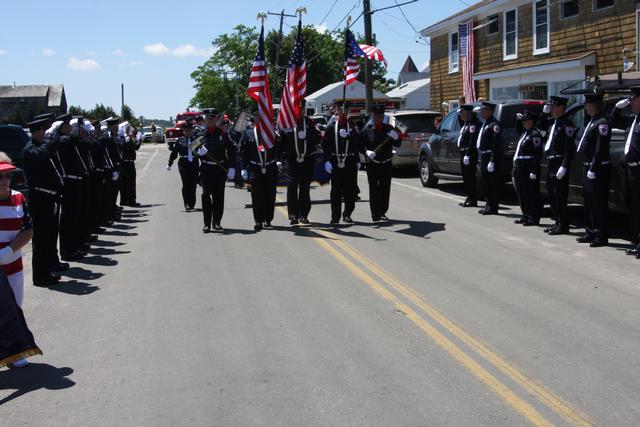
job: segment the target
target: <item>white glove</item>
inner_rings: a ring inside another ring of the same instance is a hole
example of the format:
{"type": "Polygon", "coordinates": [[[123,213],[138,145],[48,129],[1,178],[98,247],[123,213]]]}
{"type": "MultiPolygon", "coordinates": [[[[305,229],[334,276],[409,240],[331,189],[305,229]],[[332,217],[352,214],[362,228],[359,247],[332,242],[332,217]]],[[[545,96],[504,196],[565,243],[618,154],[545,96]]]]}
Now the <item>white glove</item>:
{"type": "Polygon", "coordinates": [[[0,263],[3,264],[7,264],[11,261],[11,257],[14,253],[10,246],[5,246],[4,248],[0,249],[0,263]]]}
{"type": "Polygon", "coordinates": [[[207,154],[208,153],[208,149],[203,145],[197,150],[197,154],[200,156],[203,156],[207,154]]]}
{"type": "Polygon", "coordinates": [[[242,169],[241,172],[241,176],[244,181],[248,181],[248,171],[246,169],[242,169]]]}
{"type": "Polygon", "coordinates": [[[473,108],[473,112],[477,113],[481,111],[481,107],[479,106],[473,108]]]}
{"type": "Polygon", "coordinates": [[[232,180],[235,176],[235,169],[233,168],[229,168],[227,174],[227,178],[228,180],[232,180]]]}
{"type": "Polygon", "coordinates": [[[304,139],[306,136],[306,132],[303,130],[301,130],[297,132],[298,139],[304,139]]]}
{"type": "Polygon", "coordinates": [[[561,180],[565,176],[567,171],[565,167],[561,166],[556,173],[556,178],[561,180]]]}
{"type": "Polygon", "coordinates": [[[619,101],[615,104],[615,108],[619,109],[623,109],[630,105],[630,100],[627,98],[626,98],[619,101]]]}
{"type": "Polygon", "coordinates": [[[489,162],[487,166],[487,171],[491,173],[493,173],[495,170],[495,163],[493,162],[489,162]]]}
{"type": "Polygon", "coordinates": [[[392,130],[389,131],[387,135],[394,140],[396,140],[400,137],[399,136],[398,132],[392,129],[392,130]]]}
{"type": "Polygon", "coordinates": [[[551,112],[551,105],[547,104],[545,104],[543,108],[543,113],[548,114],[551,112]]]}
{"type": "Polygon", "coordinates": [[[593,180],[597,177],[596,176],[595,172],[594,172],[590,170],[590,171],[587,172],[587,178],[591,180],[593,180]]]}
{"type": "Polygon", "coordinates": [[[325,171],[330,174],[332,173],[332,165],[330,161],[326,161],[324,167],[325,167],[325,171]]]}
{"type": "Polygon", "coordinates": [[[277,160],[276,165],[279,170],[281,170],[283,166],[282,162],[278,161],[277,160]]]}
{"type": "Polygon", "coordinates": [[[536,180],[537,178],[536,174],[532,173],[531,172],[529,176],[530,180],[536,180]]]}
{"type": "Polygon", "coordinates": [[[113,181],[117,181],[119,177],[119,173],[116,171],[115,170],[112,174],[112,179],[113,181]]]}
{"type": "Polygon", "coordinates": [[[516,117],[518,121],[522,121],[522,120],[524,117],[525,116],[521,113],[516,113],[516,117]]]}
{"type": "Polygon", "coordinates": [[[370,159],[374,159],[376,157],[376,153],[374,151],[370,150],[366,150],[366,156],[370,159]]]}
{"type": "Polygon", "coordinates": [[[339,133],[340,137],[345,138],[349,137],[348,136],[348,134],[346,130],[346,129],[340,129],[339,133]]]}
{"type": "Polygon", "coordinates": [[[356,165],[358,171],[359,171],[361,167],[361,163],[359,162],[357,162],[356,165]]]}
{"type": "Polygon", "coordinates": [[[169,171],[171,170],[171,166],[170,165],[166,165],[166,170],[169,171]]]}
{"type": "Polygon", "coordinates": [[[463,159],[463,164],[467,166],[470,165],[470,156],[464,156],[463,159]]]}

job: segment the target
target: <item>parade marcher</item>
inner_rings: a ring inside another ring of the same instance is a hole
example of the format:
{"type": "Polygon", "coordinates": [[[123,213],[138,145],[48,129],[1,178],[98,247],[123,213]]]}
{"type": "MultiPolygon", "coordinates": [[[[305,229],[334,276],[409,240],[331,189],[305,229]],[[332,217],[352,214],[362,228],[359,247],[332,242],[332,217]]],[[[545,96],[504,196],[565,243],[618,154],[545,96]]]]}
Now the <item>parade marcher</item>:
{"type": "Polygon", "coordinates": [[[368,178],[370,209],[373,222],[389,220],[386,215],[389,205],[392,175],[392,158],[394,154],[394,148],[400,147],[401,143],[400,135],[394,127],[384,122],[385,110],[384,105],[373,105],[373,124],[362,132],[362,139],[361,152],[366,155],[367,163],[366,170],[368,178]]]}
{"type": "Polygon", "coordinates": [[[631,96],[616,103],[610,122],[612,127],[620,129],[626,129],[624,151],[624,155],[626,166],[626,182],[627,196],[629,211],[629,228],[631,243],[635,246],[625,252],[629,255],[633,255],[640,259],[640,86],[630,87],[631,96]],[[632,114],[626,117],[622,115],[622,111],[628,106],[630,106],[632,114]]]}
{"type": "MultiPolygon", "coordinates": [[[[251,182],[251,196],[254,221],[254,231],[259,231],[264,228],[271,229],[275,208],[276,189],[279,170],[282,166],[278,152],[277,143],[270,148],[261,140],[258,125],[246,130],[243,139],[243,165],[241,173],[244,180],[251,182]]],[[[255,124],[259,123],[260,119],[256,115],[255,124]]]]}
{"type": "Polygon", "coordinates": [[[108,212],[110,221],[119,221],[121,218],[121,208],[117,203],[121,185],[121,169],[123,161],[119,131],[120,118],[116,117],[111,117],[106,120],[109,132],[104,142],[109,157],[111,161],[112,168],[111,172],[112,178],[109,186],[108,203],[108,212]]]}
{"type": "Polygon", "coordinates": [[[346,111],[347,106],[340,107],[336,105],[337,120],[328,126],[325,132],[322,145],[323,149],[325,170],[331,175],[331,189],[330,193],[331,205],[331,224],[339,223],[341,216],[344,223],[354,223],[351,216],[355,208],[357,192],[357,174],[359,167],[359,156],[361,141],[360,135],[355,131],[354,126],[347,118],[346,111]],[[342,203],[344,199],[344,210],[342,210],[342,203]]]}
{"type": "Polygon", "coordinates": [[[479,133],[476,145],[479,155],[479,164],[481,171],[482,185],[486,201],[486,206],[478,212],[483,215],[494,215],[498,214],[499,204],[499,192],[502,185],[500,174],[500,168],[502,152],[502,146],[501,125],[494,115],[496,105],[488,102],[482,102],[481,113],[484,121],[479,133]]]}
{"type": "Polygon", "coordinates": [[[37,346],[24,318],[24,314],[17,302],[14,294],[7,278],[4,272],[0,270],[0,367],[12,365],[19,368],[29,365],[26,358],[37,355],[41,355],[42,351],[37,346]]]}
{"type": "Polygon", "coordinates": [[[522,128],[522,133],[518,141],[513,159],[516,184],[522,213],[522,217],[514,222],[527,226],[531,226],[538,225],[540,220],[542,206],[540,196],[540,178],[541,162],[543,147],[543,141],[542,136],[539,131],[535,128],[535,124],[538,119],[538,115],[533,112],[525,109],[524,112],[517,114],[518,124],[518,128],[522,128]]]}
{"type": "Polygon", "coordinates": [[[120,173],[121,175],[120,206],[136,207],[140,206],[136,199],[137,198],[136,189],[136,182],[137,174],[135,164],[138,146],[136,139],[136,129],[126,122],[120,125],[120,135],[119,142],[121,143],[122,161],[120,173]]]}
{"type": "Polygon", "coordinates": [[[477,140],[481,125],[479,120],[473,110],[473,104],[461,105],[459,113],[462,125],[457,143],[460,151],[460,162],[464,186],[467,196],[464,202],[459,204],[463,207],[477,207],[477,185],[476,172],[478,160],[477,140]]]}
{"type": "Polygon", "coordinates": [[[235,169],[229,165],[235,158],[235,146],[228,137],[227,133],[218,126],[218,112],[214,109],[205,109],[203,112],[205,116],[206,132],[202,146],[197,151],[200,161],[200,176],[203,193],[201,197],[204,223],[203,232],[207,233],[211,231],[222,232],[221,222],[224,210],[224,197],[226,180],[235,177],[235,169]]]}
{"type": "Polygon", "coordinates": [[[69,264],[60,262],[57,249],[58,235],[59,207],[64,188],[64,182],[51,157],[56,150],[57,140],[49,138],[45,140],[45,131],[51,124],[48,119],[38,119],[27,124],[30,130],[31,138],[23,150],[23,166],[29,189],[29,202],[33,225],[32,278],[34,286],[50,286],[58,283],[60,277],[50,273],[68,269],[69,264]]]}
{"type": "Polygon", "coordinates": [[[611,130],[608,119],[604,115],[603,95],[599,94],[586,94],[585,99],[585,111],[590,119],[578,143],[577,151],[581,158],[583,165],[583,174],[582,178],[584,197],[585,225],[585,234],[576,240],[581,243],[590,243],[590,247],[608,246],[608,228],[607,219],[609,188],[611,179],[610,148],[611,130]]]}
{"type": "Polygon", "coordinates": [[[102,134],[101,126],[99,120],[94,120],[89,123],[91,125],[87,129],[89,133],[90,147],[91,156],[93,164],[93,169],[90,175],[91,186],[92,190],[89,196],[90,214],[90,229],[92,233],[99,233],[105,231],[99,227],[103,217],[105,178],[105,169],[107,168],[104,148],[100,141],[102,134]]]}
{"type": "Polygon", "coordinates": [[[166,169],[170,171],[175,159],[179,157],[178,166],[182,182],[182,195],[184,206],[186,211],[190,211],[194,209],[196,202],[196,194],[199,169],[199,162],[197,156],[192,150],[193,141],[198,138],[204,138],[203,134],[195,129],[195,121],[189,118],[182,127],[184,135],[178,138],[171,152],[166,169]]]}
{"type": "Polygon", "coordinates": [[[549,103],[545,105],[538,121],[537,128],[541,130],[547,131],[544,149],[548,162],[546,182],[548,195],[555,224],[543,230],[550,235],[568,234],[569,230],[568,198],[571,163],[575,153],[574,133],[575,127],[566,115],[567,98],[555,96],[551,96],[549,103]]]}
{"type": "MultiPolygon", "coordinates": [[[[315,163],[314,155],[320,143],[321,135],[310,118],[301,114],[296,127],[292,129],[285,129],[281,130],[280,152],[288,170],[290,179],[287,189],[287,208],[290,225],[309,225],[308,215],[311,209],[310,189],[315,163]]],[[[305,103],[302,99],[300,110],[305,112],[305,103]]]]}
{"type": "Polygon", "coordinates": [[[82,118],[77,118],[71,121],[81,127],[80,131],[82,132],[77,145],[77,149],[85,169],[85,175],[83,176],[82,187],[81,210],[80,215],[82,219],[82,230],[80,231],[83,242],[93,242],[97,240],[99,236],[91,234],[93,227],[93,214],[91,202],[92,195],[95,193],[93,177],[95,173],[95,167],[92,156],[92,136],[89,134],[94,130],[90,123],[82,118]]]}

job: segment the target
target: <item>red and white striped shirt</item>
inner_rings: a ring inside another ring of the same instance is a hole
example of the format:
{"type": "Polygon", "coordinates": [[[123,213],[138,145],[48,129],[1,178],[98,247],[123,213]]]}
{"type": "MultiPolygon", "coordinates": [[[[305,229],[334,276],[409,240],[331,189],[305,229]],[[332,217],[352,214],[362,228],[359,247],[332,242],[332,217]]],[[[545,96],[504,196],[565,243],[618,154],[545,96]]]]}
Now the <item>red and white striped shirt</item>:
{"type": "MultiPolygon", "coordinates": [[[[23,194],[15,190],[11,190],[11,194],[9,198],[5,200],[0,200],[0,249],[9,245],[21,231],[31,229],[32,225],[25,198],[23,194]]],[[[0,268],[2,268],[7,276],[10,276],[22,272],[23,268],[21,252],[19,249],[13,253],[8,263],[0,264],[0,268]]]]}

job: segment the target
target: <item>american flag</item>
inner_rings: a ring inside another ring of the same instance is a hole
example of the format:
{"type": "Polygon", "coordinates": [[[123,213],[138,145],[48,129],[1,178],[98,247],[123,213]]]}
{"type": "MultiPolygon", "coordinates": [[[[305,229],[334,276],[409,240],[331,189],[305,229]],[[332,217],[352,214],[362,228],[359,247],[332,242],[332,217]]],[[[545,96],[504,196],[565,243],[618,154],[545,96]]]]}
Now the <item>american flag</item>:
{"type": "Polygon", "coordinates": [[[364,44],[359,44],[359,46],[363,51],[368,59],[379,61],[383,62],[386,68],[388,66],[387,62],[383,55],[381,50],[377,47],[364,44]]]}
{"type": "Polygon", "coordinates": [[[344,87],[352,83],[356,80],[360,70],[360,66],[357,59],[359,57],[366,57],[366,54],[357,43],[351,31],[347,29],[345,36],[345,51],[344,74],[344,87]]]}
{"type": "Polygon", "coordinates": [[[247,91],[248,96],[258,103],[259,119],[257,126],[263,143],[267,145],[269,148],[273,147],[275,139],[275,131],[273,125],[273,109],[271,96],[268,81],[267,69],[264,51],[264,27],[262,26],[258,44],[258,49],[256,57],[253,63],[249,84],[247,91]]]}
{"type": "Polygon", "coordinates": [[[458,28],[459,32],[459,51],[462,70],[463,82],[463,94],[467,103],[471,103],[476,101],[476,97],[475,84],[473,79],[475,55],[474,48],[475,45],[474,40],[473,21],[469,21],[463,24],[459,24],[458,28]]]}
{"type": "Polygon", "coordinates": [[[290,128],[294,128],[297,120],[301,117],[300,102],[306,93],[306,65],[304,55],[304,44],[301,19],[299,22],[295,45],[292,52],[287,68],[287,70],[278,119],[278,127],[281,129],[290,128]]]}

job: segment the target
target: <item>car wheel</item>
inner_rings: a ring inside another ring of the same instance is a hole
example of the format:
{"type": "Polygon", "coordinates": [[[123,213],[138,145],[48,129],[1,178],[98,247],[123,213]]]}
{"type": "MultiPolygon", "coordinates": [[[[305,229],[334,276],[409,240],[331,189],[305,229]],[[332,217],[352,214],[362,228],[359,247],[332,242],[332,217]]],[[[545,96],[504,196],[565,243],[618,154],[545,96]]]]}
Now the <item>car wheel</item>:
{"type": "Polygon", "coordinates": [[[425,156],[420,158],[419,166],[420,164],[420,178],[421,182],[424,187],[430,187],[432,188],[437,186],[438,182],[438,178],[433,175],[433,171],[427,157],[425,156]]]}

